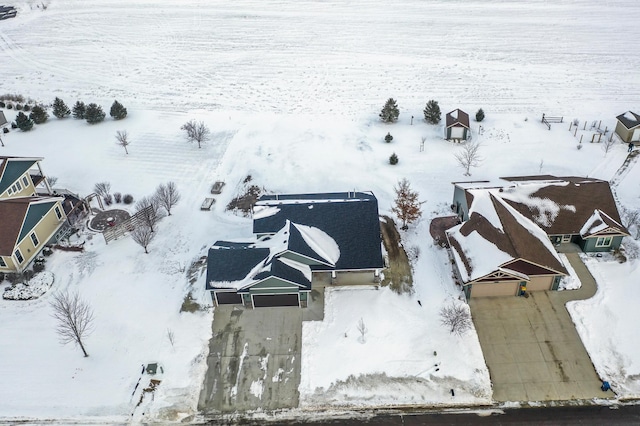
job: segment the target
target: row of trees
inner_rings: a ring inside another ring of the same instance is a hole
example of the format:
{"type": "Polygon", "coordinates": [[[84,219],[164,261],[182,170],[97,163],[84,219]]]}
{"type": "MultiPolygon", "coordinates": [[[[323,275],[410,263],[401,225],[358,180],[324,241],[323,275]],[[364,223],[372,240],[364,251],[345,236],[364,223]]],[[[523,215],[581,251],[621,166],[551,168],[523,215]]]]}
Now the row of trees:
{"type": "Polygon", "coordinates": [[[156,189],[155,193],[151,196],[144,197],[136,203],[137,214],[139,214],[142,223],[138,224],[131,234],[133,240],[145,249],[145,253],[148,253],[148,246],[156,235],[157,224],[164,216],[163,209],[170,217],[172,208],[180,201],[181,196],[174,182],[169,182],[166,184],[160,184],[156,189]]]}
{"type": "MultiPolygon", "coordinates": [[[[381,120],[386,123],[392,123],[396,122],[399,116],[399,111],[396,100],[390,97],[386,102],[379,115],[381,120]]],[[[438,124],[441,120],[441,111],[438,102],[434,100],[429,100],[426,105],[423,111],[425,121],[431,124],[438,124]]],[[[481,107],[476,114],[476,121],[481,122],[486,117],[481,107]]]]}

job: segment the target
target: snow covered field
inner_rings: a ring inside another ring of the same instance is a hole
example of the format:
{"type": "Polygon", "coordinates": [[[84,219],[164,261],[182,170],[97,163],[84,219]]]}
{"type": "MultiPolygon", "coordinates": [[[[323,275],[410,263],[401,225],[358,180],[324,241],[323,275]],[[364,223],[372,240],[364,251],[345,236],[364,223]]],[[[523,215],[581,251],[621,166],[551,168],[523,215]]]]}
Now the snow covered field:
{"type": "MultiPolygon", "coordinates": [[[[593,132],[569,133],[567,124],[553,124],[550,132],[539,120],[543,112],[614,127],[616,114],[640,108],[640,59],[627,53],[630,40],[640,39],[640,30],[635,21],[640,5],[629,1],[531,1],[463,2],[405,0],[393,4],[361,1],[254,2],[190,1],[50,0],[45,11],[34,1],[5,1],[18,7],[19,17],[0,22],[0,93],[17,93],[47,104],[57,95],[70,104],[78,100],[101,103],[106,112],[116,98],[130,110],[126,120],[90,126],[74,119],[51,120],[28,133],[13,132],[4,136],[0,155],[42,156],[44,173],[59,177],[58,185],[86,196],[97,182],[110,181],[114,191],[132,194],[137,199],[150,194],[158,184],[174,180],[184,196],[173,215],[164,219],[148,255],[128,237],[106,245],[99,234],[87,241],[85,254],[55,253],[47,267],[56,276],[52,291],[75,288],[95,307],[96,329],[88,340],[89,358],[83,358],[78,348],[58,345],[48,305],[50,294],[29,302],[0,301],[0,417],[5,418],[99,418],[175,420],[194,414],[211,332],[212,312],[178,313],[187,291],[206,305],[203,276],[190,286],[184,270],[217,239],[249,238],[249,221],[223,211],[247,175],[272,192],[374,191],[383,214],[390,214],[395,182],[406,176],[425,202],[423,219],[403,235],[405,247],[416,247],[420,254],[415,265],[415,296],[398,296],[383,290],[367,296],[369,306],[349,306],[339,292],[329,293],[325,322],[304,325],[301,398],[308,407],[315,398],[332,405],[339,399],[354,406],[423,403],[449,404],[452,383],[462,390],[456,403],[486,403],[491,391],[475,333],[459,338],[445,333],[437,315],[439,305],[457,296],[445,252],[432,244],[427,228],[432,217],[449,213],[453,181],[467,179],[453,157],[460,147],[442,140],[443,125],[429,126],[421,118],[426,100],[437,99],[444,113],[459,107],[473,115],[480,106],[487,114],[482,135],[472,124],[473,137],[482,143],[483,164],[471,171],[473,180],[523,174],[582,175],[612,180],[626,156],[626,146],[616,145],[606,156],[601,145],[586,143],[576,150],[581,133],[589,141],[593,132]],[[139,378],[141,364],[159,361],[165,370],[154,400],[136,409],[131,394],[139,378]],[[179,126],[191,118],[207,122],[213,138],[201,150],[185,141],[179,126]],[[380,124],[376,115],[389,96],[397,98],[402,116],[396,125],[380,124]],[[212,183],[221,179],[228,183],[211,213],[198,210],[212,183]],[[368,381],[383,374],[400,383],[418,375],[420,385],[395,387],[396,401],[379,390],[385,380],[368,381]],[[366,344],[355,341],[355,322],[362,316],[370,330],[366,344]],[[125,129],[130,136],[129,156],[115,142],[115,131],[125,129]],[[368,356],[368,362],[343,361],[338,344],[355,356],[368,356]],[[392,322],[391,308],[403,314],[406,330],[392,322]],[[401,160],[396,167],[387,163],[393,151],[401,160]],[[391,145],[383,142],[387,131],[395,137],[391,145]],[[168,340],[168,329],[175,333],[175,345],[168,340]],[[344,362],[342,371],[326,367],[344,362]],[[428,369],[442,361],[438,373],[428,369]],[[389,311],[379,310],[384,297],[389,311]],[[338,330],[349,338],[328,335],[338,330]]],[[[631,296],[640,274],[636,257],[623,264],[595,258],[588,265],[602,286],[594,301],[579,302],[571,309],[596,367],[622,396],[639,396],[640,352],[632,325],[640,320],[631,296]]],[[[640,209],[638,164],[617,179],[616,192],[623,206],[640,209]]]]}

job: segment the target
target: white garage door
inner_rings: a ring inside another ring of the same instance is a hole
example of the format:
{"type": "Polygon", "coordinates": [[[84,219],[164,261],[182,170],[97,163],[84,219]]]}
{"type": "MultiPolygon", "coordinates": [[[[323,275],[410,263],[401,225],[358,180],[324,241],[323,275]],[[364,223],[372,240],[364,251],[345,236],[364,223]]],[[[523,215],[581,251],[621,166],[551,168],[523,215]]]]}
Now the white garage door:
{"type": "Polygon", "coordinates": [[[504,296],[515,296],[518,290],[519,286],[519,282],[515,281],[510,281],[508,282],[486,283],[480,284],[476,283],[472,285],[471,292],[471,298],[481,297],[504,296]]]}
{"type": "Polygon", "coordinates": [[[464,128],[462,127],[452,127],[451,130],[451,138],[454,139],[462,139],[464,135],[464,128]]]}

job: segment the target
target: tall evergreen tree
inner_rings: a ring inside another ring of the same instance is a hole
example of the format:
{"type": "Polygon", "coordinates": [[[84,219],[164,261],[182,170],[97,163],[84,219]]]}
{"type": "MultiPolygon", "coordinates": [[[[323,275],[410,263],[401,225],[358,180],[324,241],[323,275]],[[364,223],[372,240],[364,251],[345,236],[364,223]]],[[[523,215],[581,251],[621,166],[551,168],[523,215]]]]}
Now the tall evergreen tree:
{"type": "Polygon", "coordinates": [[[121,104],[116,100],[115,100],[112,105],[110,109],[110,116],[114,118],[116,120],[124,119],[127,115],[127,109],[121,104]]]}
{"type": "Polygon", "coordinates": [[[440,108],[437,101],[433,100],[429,100],[426,105],[424,112],[424,116],[426,121],[431,124],[438,124],[441,119],[441,113],[440,108]]]}
{"type": "Polygon", "coordinates": [[[94,103],[91,103],[86,107],[85,116],[86,121],[90,124],[94,124],[103,121],[106,115],[101,106],[94,103]]]}
{"type": "Polygon", "coordinates": [[[33,120],[35,124],[41,124],[47,121],[49,116],[47,112],[42,106],[38,105],[37,105],[32,108],[32,109],[29,117],[33,120]]]}
{"type": "Polygon", "coordinates": [[[86,107],[83,101],[77,101],[73,108],[73,117],[77,119],[85,119],[86,107]]]}
{"type": "Polygon", "coordinates": [[[412,223],[421,217],[422,213],[420,207],[423,202],[418,201],[418,192],[412,190],[408,180],[405,178],[398,182],[398,184],[394,189],[396,193],[395,205],[391,209],[398,217],[403,222],[402,229],[408,229],[408,224],[412,223]]]}
{"type": "Polygon", "coordinates": [[[389,98],[386,102],[379,116],[383,122],[388,123],[392,123],[398,120],[399,112],[396,101],[392,98],[389,98]]]}
{"type": "Polygon", "coordinates": [[[52,111],[53,115],[59,119],[61,119],[71,114],[70,110],[63,100],[57,97],[56,97],[53,102],[53,109],[52,111]]]}
{"type": "Polygon", "coordinates": [[[32,129],[34,124],[33,120],[31,119],[26,115],[22,112],[19,112],[16,118],[15,122],[18,128],[19,128],[23,131],[28,131],[32,129]]]}
{"type": "Polygon", "coordinates": [[[485,116],[484,112],[482,108],[480,108],[477,112],[475,117],[477,122],[481,122],[484,120],[485,116]]]}

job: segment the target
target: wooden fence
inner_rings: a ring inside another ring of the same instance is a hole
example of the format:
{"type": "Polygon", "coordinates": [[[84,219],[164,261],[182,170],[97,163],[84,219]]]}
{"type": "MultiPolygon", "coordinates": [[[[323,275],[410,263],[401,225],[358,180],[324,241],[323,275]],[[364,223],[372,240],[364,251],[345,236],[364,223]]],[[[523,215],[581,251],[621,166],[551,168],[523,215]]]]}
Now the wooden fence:
{"type": "Polygon", "coordinates": [[[129,218],[120,223],[108,228],[103,231],[103,236],[107,244],[111,241],[116,239],[132,231],[141,224],[145,215],[150,214],[148,211],[154,208],[151,206],[147,206],[147,207],[139,211],[129,218]]]}
{"type": "Polygon", "coordinates": [[[546,125],[550,131],[551,128],[550,124],[553,123],[562,123],[563,121],[563,117],[553,116],[555,117],[547,116],[543,113],[541,122],[546,125]]]}

